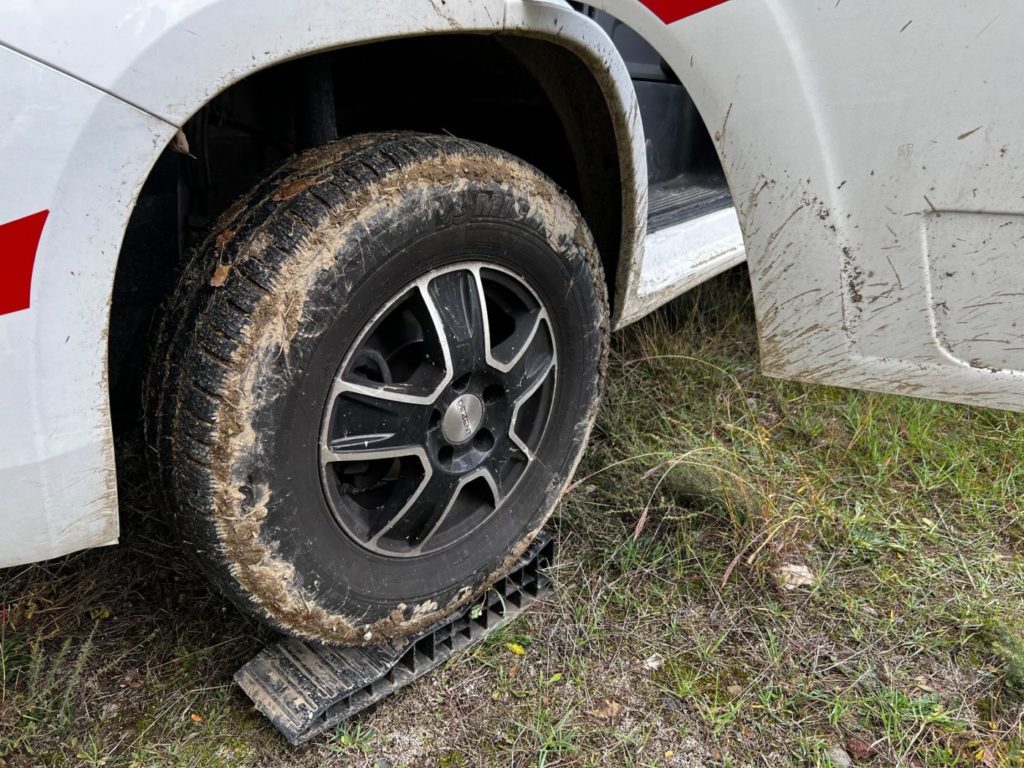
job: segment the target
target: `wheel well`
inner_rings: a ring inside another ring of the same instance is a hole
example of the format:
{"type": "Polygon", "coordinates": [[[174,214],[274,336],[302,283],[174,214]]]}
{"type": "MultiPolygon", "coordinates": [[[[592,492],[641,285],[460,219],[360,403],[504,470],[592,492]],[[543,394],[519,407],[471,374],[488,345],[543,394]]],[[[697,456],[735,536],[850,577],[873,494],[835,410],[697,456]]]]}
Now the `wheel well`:
{"type": "Polygon", "coordinates": [[[549,41],[505,35],[454,34],[393,40],[338,49],[273,66],[236,83],[210,101],[183,126],[189,154],[167,148],[149,176],[130,219],[118,263],[111,312],[109,356],[115,423],[128,407],[116,393],[129,388],[134,395],[136,374],[145,362],[146,334],[151,313],[177,280],[185,252],[229,204],[290,155],[341,136],[376,130],[411,130],[450,134],[504,149],[541,169],[574,199],[591,228],[603,258],[611,296],[622,234],[622,194],[615,126],[598,80],[577,54],[549,41]]]}

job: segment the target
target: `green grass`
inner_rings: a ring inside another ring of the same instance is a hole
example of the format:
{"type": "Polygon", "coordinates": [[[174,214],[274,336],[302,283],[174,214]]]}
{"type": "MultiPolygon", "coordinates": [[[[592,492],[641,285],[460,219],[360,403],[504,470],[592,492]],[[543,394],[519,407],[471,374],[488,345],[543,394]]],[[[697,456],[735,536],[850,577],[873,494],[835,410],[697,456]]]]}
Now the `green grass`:
{"type": "Polygon", "coordinates": [[[1024,517],[1019,508],[1024,480],[1024,419],[1019,415],[768,380],[757,373],[756,331],[743,271],[729,273],[616,336],[606,398],[586,461],[550,526],[560,540],[555,596],[492,639],[323,739],[299,749],[288,748],[231,684],[231,673],[272,636],[208,591],[154,515],[129,451],[122,451],[125,544],[27,568],[0,571],[0,673],[0,754],[9,766],[35,765],[648,766],[828,766],[836,747],[855,754],[857,766],[1024,766],[1024,517]],[[814,582],[788,591],[779,585],[780,565],[808,567],[814,582]]]}

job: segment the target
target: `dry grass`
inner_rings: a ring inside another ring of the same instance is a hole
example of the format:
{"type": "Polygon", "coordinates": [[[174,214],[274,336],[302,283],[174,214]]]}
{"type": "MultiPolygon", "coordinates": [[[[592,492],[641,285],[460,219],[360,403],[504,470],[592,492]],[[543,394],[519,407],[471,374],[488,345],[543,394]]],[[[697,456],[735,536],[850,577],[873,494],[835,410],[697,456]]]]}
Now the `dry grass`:
{"type": "Polygon", "coordinates": [[[588,459],[551,525],[561,545],[555,597],[491,640],[313,745],[290,750],[231,684],[231,673],[271,637],[210,591],[174,549],[131,465],[121,472],[126,538],[121,546],[0,573],[0,755],[8,766],[36,765],[669,766],[826,766],[839,748],[871,766],[1019,766],[1021,761],[1024,676],[1024,530],[1019,504],[1024,458],[1022,416],[766,380],[757,373],[755,332],[743,270],[731,272],[617,337],[607,397],[588,459]],[[807,566],[814,583],[789,590],[779,587],[778,567],[807,566]]]}

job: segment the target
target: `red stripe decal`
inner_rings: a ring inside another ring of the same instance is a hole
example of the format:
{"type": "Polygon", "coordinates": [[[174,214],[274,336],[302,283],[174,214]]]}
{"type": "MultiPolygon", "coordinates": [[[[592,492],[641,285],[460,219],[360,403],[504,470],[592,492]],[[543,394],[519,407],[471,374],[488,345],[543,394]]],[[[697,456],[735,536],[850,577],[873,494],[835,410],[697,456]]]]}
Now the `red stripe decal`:
{"type": "Polygon", "coordinates": [[[33,268],[39,242],[49,211],[45,210],[5,224],[0,225],[0,315],[27,309],[30,305],[31,284],[33,268]]]}
{"type": "Polygon", "coordinates": [[[641,0],[645,6],[661,19],[665,24],[670,24],[681,19],[701,12],[726,2],[726,0],[641,0]]]}

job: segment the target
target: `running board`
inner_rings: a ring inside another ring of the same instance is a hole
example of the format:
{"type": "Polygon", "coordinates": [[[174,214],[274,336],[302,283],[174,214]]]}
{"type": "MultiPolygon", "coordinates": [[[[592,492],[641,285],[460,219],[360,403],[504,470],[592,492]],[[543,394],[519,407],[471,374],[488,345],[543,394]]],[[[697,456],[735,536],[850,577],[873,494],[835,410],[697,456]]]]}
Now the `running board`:
{"type": "Polygon", "coordinates": [[[408,640],[369,647],[331,647],[287,638],[262,651],[235,673],[234,680],[292,745],[300,745],[382,699],[449,660],[455,654],[478,643],[517,617],[528,607],[551,592],[551,583],[543,571],[553,564],[554,541],[542,531],[508,574],[496,582],[477,603],[408,640]]]}
{"type": "Polygon", "coordinates": [[[631,270],[628,274],[621,307],[616,317],[615,327],[620,328],[639,319],[662,305],[720,273],[743,262],[746,258],[743,236],[735,209],[729,206],[647,234],[639,268],[631,270]]]}

